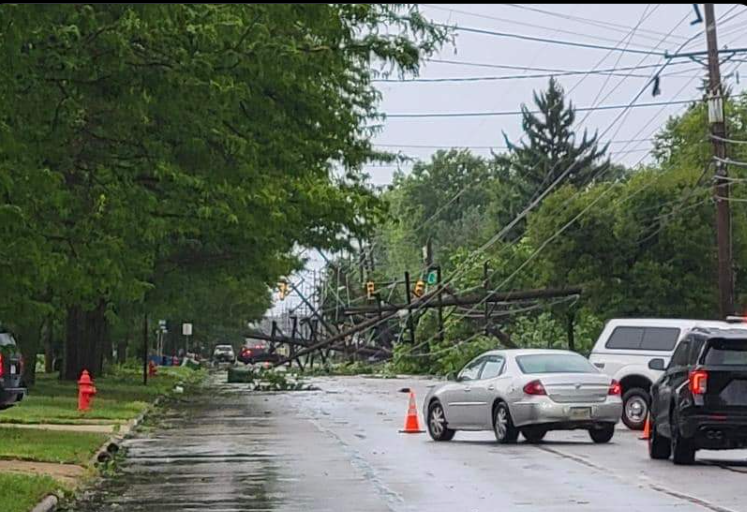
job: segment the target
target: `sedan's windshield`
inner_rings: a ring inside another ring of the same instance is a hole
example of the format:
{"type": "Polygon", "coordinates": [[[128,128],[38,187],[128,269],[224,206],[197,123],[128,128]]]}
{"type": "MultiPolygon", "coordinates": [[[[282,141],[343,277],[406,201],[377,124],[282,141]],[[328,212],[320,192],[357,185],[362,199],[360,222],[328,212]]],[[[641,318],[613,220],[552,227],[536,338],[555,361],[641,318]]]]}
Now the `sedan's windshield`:
{"type": "Polygon", "coordinates": [[[519,356],[516,359],[517,363],[523,373],[528,374],[567,373],[598,373],[595,367],[586,359],[580,355],[572,354],[534,354],[519,356]]]}

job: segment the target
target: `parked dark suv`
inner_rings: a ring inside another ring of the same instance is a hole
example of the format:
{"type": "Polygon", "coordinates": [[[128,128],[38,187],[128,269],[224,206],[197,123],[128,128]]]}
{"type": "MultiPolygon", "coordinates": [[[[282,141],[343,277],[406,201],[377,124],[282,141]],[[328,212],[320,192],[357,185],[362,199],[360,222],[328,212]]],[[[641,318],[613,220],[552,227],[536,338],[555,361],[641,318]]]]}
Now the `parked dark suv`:
{"type": "Polygon", "coordinates": [[[22,400],[27,391],[22,385],[23,361],[14,339],[10,333],[4,332],[0,332],[0,410],[9,408],[22,400]]]}
{"type": "MultiPolygon", "coordinates": [[[[692,464],[698,449],[718,450],[743,448],[747,447],[747,330],[737,329],[714,329],[696,328],[681,341],[663,375],[652,387],[651,422],[651,433],[649,441],[649,454],[652,459],[666,459],[673,455],[674,464],[692,464]]],[[[654,359],[648,365],[653,369],[663,369],[663,359],[654,359]]]]}

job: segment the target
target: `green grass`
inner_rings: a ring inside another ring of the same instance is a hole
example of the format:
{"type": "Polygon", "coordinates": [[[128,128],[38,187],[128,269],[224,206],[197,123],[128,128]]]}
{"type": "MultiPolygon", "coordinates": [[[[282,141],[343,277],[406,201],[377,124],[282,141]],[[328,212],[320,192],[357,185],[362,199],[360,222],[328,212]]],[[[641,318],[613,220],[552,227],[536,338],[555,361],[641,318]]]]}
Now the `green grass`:
{"type": "Polygon", "coordinates": [[[16,459],[41,462],[66,463],[86,465],[99,447],[107,440],[108,435],[104,434],[25,429],[9,427],[0,427],[0,458],[7,459],[16,459]]]}
{"type": "Polygon", "coordinates": [[[36,476],[6,473],[0,475],[0,509],[4,512],[27,512],[33,508],[45,495],[61,490],[66,489],[53,479],[45,476],[36,476]]]}
{"type": "Polygon", "coordinates": [[[182,381],[193,381],[202,377],[203,373],[184,368],[160,368],[157,376],[149,380],[148,385],[143,387],[140,373],[133,370],[120,370],[113,374],[96,379],[95,384],[97,392],[93,400],[93,407],[89,412],[83,413],[77,411],[77,386],[75,382],[59,381],[57,375],[38,374],[36,383],[30,390],[25,400],[18,405],[0,413],[0,423],[30,423],[70,424],[92,422],[100,423],[113,422],[125,422],[137,416],[155,399],[173,389],[174,385],[182,381]]]}

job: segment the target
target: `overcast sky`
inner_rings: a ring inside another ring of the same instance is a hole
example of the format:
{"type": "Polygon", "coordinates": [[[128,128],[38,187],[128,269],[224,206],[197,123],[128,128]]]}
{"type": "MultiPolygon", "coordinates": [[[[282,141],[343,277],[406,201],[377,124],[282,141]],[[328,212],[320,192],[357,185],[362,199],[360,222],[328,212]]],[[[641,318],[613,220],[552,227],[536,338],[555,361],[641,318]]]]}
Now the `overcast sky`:
{"type": "MultiPolygon", "coordinates": [[[[700,51],[705,49],[704,23],[690,24],[698,18],[691,4],[668,5],[654,4],[635,5],[525,4],[516,7],[509,5],[441,5],[421,4],[422,13],[435,21],[467,28],[624,49],[675,53],[688,39],[693,38],[681,51],[700,51]]],[[[650,66],[637,70],[621,70],[617,76],[599,74],[563,76],[557,78],[576,107],[627,105],[651,80],[652,75],[666,60],[663,56],[576,47],[468,32],[456,30],[455,41],[424,65],[419,78],[426,79],[548,75],[532,68],[579,71],[650,66]],[[514,67],[505,69],[439,62],[437,60],[514,67]]],[[[533,78],[484,81],[385,83],[377,84],[383,95],[381,110],[389,114],[422,113],[516,112],[522,103],[532,104],[532,91],[546,87],[548,76],[533,78]]],[[[376,140],[385,149],[401,152],[415,158],[427,160],[436,149],[408,146],[467,146],[477,154],[490,155],[489,146],[504,146],[503,132],[514,142],[521,137],[520,115],[490,117],[408,118],[388,118],[376,140]]],[[[648,139],[660,128],[668,117],[682,111],[686,105],[675,105],[631,109],[626,116],[610,126],[623,111],[619,109],[577,113],[580,129],[605,131],[604,140],[610,140],[614,159],[632,166],[646,157],[650,142],[626,142],[631,140],[648,139]]],[[[702,95],[697,89],[706,71],[700,64],[684,59],[675,59],[662,71],[661,94],[653,98],[651,84],[636,104],[698,99],[702,95]]],[[[716,5],[716,16],[724,21],[719,27],[719,46],[747,47],[747,7],[737,4],[716,5]]],[[[390,184],[395,167],[370,166],[367,170],[375,184],[390,184]]],[[[724,63],[722,74],[733,74],[741,63],[724,63]]],[[[735,90],[743,90],[745,83],[736,84],[736,74],[725,79],[735,90]]]]}
{"type": "MultiPolygon", "coordinates": [[[[576,108],[627,105],[644,89],[635,105],[700,99],[703,95],[698,89],[706,72],[704,65],[685,59],[673,59],[661,73],[660,95],[652,97],[652,76],[667,60],[662,53],[704,51],[706,46],[703,23],[690,24],[698,18],[692,4],[661,5],[594,4],[440,5],[421,4],[422,13],[436,22],[472,29],[553,40],[545,42],[456,30],[454,40],[422,67],[419,79],[453,79],[558,74],[557,78],[576,108]],[[562,76],[563,71],[591,71],[595,73],[562,76]],[[566,45],[559,42],[606,47],[601,49],[566,45]],[[596,72],[626,67],[612,75],[596,72]],[[613,51],[608,48],[632,50],[627,52],[613,51]]],[[[516,112],[523,102],[531,106],[533,90],[546,88],[548,76],[532,78],[475,81],[388,83],[376,84],[382,93],[381,111],[391,115],[406,114],[516,112]]],[[[408,118],[388,117],[375,141],[381,148],[426,161],[440,147],[470,147],[475,153],[488,156],[492,146],[497,152],[504,145],[503,132],[515,143],[521,136],[520,115],[508,115],[482,117],[408,118]]],[[[687,105],[674,105],[578,112],[577,119],[580,130],[599,131],[604,141],[609,141],[613,160],[631,166],[647,159],[651,146],[649,139],[662,127],[668,117],[683,111],[687,105]]],[[[747,48],[747,7],[739,4],[720,4],[716,6],[719,47],[747,48]]],[[[735,59],[722,65],[723,82],[737,91],[745,90],[745,81],[738,76],[741,63],[735,59]]],[[[376,186],[390,184],[396,166],[371,165],[365,169],[376,186]]],[[[320,267],[319,257],[315,257],[309,267],[320,267]]],[[[399,166],[406,173],[411,163],[399,166]]],[[[746,65],[742,67],[747,80],[746,65]]]]}

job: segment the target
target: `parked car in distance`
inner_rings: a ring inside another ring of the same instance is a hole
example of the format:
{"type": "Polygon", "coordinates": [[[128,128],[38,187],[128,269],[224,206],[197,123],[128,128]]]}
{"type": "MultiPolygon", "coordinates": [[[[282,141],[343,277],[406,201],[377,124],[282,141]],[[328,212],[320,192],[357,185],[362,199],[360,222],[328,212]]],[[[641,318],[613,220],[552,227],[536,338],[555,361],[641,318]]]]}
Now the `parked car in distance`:
{"type": "Polygon", "coordinates": [[[530,443],[540,442],[549,430],[586,429],[595,443],[606,443],[612,439],[615,425],[620,419],[622,407],[619,383],[599,372],[585,357],[572,352],[560,350],[519,349],[489,351],[470,361],[459,373],[454,380],[434,387],[424,399],[424,415],[430,436],[437,441],[451,440],[457,430],[493,430],[498,442],[502,444],[516,442],[520,432],[530,443]]]}
{"type": "Polygon", "coordinates": [[[643,429],[651,401],[650,392],[651,385],[660,377],[662,372],[649,368],[649,362],[654,359],[662,359],[666,367],[677,345],[690,330],[698,326],[720,328],[729,328],[731,324],[720,321],[673,319],[651,319],[630,318],[609,320],[596,342],[589,359],[599,370],[621,383],[623,407],[622,420],[628,428],[635,430],[643,429]]]}
{"type": "MultiPolygon", "coordinates": [[[[651,433],[649,441],[649,454],[652,459],[667,459],[672,455],[675,464],[692,464],[698,449],[717,450],[747,448],[747,331],[740,329],[695,328],[679,344],[663,374],[652,387],[651,422],[651,433]]],[[[649,364],[657,370],[664,369],[663,360],[657,359],[649,364]]]]}
{"type": "Polygon", "coordinates": [[[214,350],[213,355],[213,360],[218,363],[223,363],[228,362],[233,363],[237,360],[232,345],[217,345],[214,350]]]}
{"type": "Polygon", "coordinates": [[[17,347],[15,340],[11,334],[7,332],[0,332],[0,410],[6,409],[15,405],[23,399],[27,392],[22,382],[23,368],[23,359],[17,347]]]}
{"type": "Polygon", "coordinates": [[[253,364],[266,362],[275,363],[281,360],[280,355],[269,350],[268,346],[262,343],[257,343],[253,344],[248,344],[243,346],[239,351],[238,360],[245,364],[253,364]]]}

